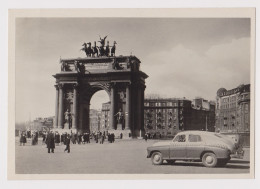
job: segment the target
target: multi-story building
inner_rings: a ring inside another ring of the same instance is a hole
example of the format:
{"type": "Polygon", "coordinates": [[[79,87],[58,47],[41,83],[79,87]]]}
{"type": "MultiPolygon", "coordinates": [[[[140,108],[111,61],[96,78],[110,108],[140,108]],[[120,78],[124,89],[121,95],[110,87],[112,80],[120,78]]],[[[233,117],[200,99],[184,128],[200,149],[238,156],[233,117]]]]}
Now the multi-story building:
{"type": "Polygon", "coordinates": [[[211,132],[215,131],[215,102],[213,101],[209,101],[199,97],[196,97],[192,102],[192,106],[191,104],[192,109],[190,123],[191,124],[187,125],[186,130],[200,130],[211,131],[211,132]]]}
{"type": "Polygon", "coordinates": [[[186,130],[184,129],[188,123],[188,119],[187,118],[191,116],[191,112],[190,109],[191,105],[191,101],[184,99],[164,99],[159,98],[155,99],[145,99],[144,106],[144,127],[146,131],[146,132],[155,133],[159,133],[162,135],[174,135],[180,130],[186,130]]]}
{"type": "Polygon", "coordinates": [[[184,98],[183,99],[175,98],[161,99],[163,98],[157,98],[155,99],[145,99],[144,106],[144,125],[146,132],[153,133],[159,133],[164,136],[168,135],[173,136],[181,130],[203,130],[214,131],[215,121],[215,105],[213,102],[209,102],[201,98],[196,98],[193,102],[184,98]]]}
{"type": "MultiPolygon", "coordinates": [[[[163,136],[173,136],[177,133],[182,130],[200,130],[215,131],[215,102],[205,100],[201,98],[197,98],[192,101],[184,98],[146,98],[144,101],[144,127],[146,132],[159,134],[163,136]]],[[[110,102],[102,103],[101,120],[101,126],[100,130],[109,130],[109,120],[110,102]]]]}
{"type": "Polygon", "coordinates": [[[108,103],[104,103],[102,104],[101,117],[101,130],[103,131],[107,131],[109,128],[109,124],[110,108],[110,102],[106,102],[108,103]]]}
{"type": "Polygon", "coordinates": [[[250,86],[249,84],[247,85],[241,85],[236,88],[229,90],[223,89],[225,88],[220,88],[217,92],[216,103],[217,101],[216,108],[216,127],[217,131],[224,133],[225,132],[249,132],[250,130],[250,86]]]}
{"type": "Polygon", "coordinates": [[[53,123],[54,117],[50,117],[44,118],[39,117],[37,118],[31,122],[27,128],[27,130],[31,130],[35,131],[36,130],[40,131],[45,130],[49,130],[53,128],[53,123]]]}
{"type": "Polygon", "coordinates": [[[90,121],[89,119],[90,126],[89,129],[90,127],[90,132],[93,132],[100,131],[101,121],[101,111],[93,109],[90,109],[89,117],[90,121]]]}
{"type": "Polygon", "coordinates": [[[226,88],[220,88],[217,92],[216,103],[216,131],[219,132],[229,134],[235,134],[235,133],[239,134],[242,139],[244,144],[249,145],[250,122],[250,84],[245,85],[241,85],[236,88],[229,90],[224,89],[226,88]]]}

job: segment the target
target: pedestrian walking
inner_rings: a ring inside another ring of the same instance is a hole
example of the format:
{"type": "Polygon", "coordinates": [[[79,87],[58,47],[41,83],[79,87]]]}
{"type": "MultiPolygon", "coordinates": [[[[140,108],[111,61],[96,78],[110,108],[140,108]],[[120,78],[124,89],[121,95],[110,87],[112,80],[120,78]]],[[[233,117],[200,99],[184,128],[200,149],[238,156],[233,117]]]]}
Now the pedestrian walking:
{"type": "Polygon", "coordinates": [[[43,140],[42,138],[42,145],[46,143],[46,133],[43,133],[42,136],[43,140]]]}
{"type": "Polygon", "coordinates": [[[148,134],[147,136],[147,132],[144,136],[145,141],[147,142],[148,134]]]}
{"type": "Polygon", "coordinates": [[[26,137],[24,132],[22,132],[20,138],[20,146],[24,145],[22,146],[24,146],[26,142],[26,137]]]}
{"type": "Polygon", "coordinates": [[[56,131],[55,134],[55,144],[58,144],[58,146],[61,141],[61,138],[59,133],[56,131]]]}
{"type": "Polygon", "coordinates": [[[66,137],[65,142],[66,147],[64,151],[65,152],[66,150],[69,154],[70,152],[70,137],[69,133],[66,137]]]}
{"type": "Polygon", "coordinates": [[[53,131],[49,131],[51,132],[47,135],[46,142],[48,150],[48,152],[49,154],[51,150],[52,154],[53,152],[54,154],[55,142],[53,131]]]}

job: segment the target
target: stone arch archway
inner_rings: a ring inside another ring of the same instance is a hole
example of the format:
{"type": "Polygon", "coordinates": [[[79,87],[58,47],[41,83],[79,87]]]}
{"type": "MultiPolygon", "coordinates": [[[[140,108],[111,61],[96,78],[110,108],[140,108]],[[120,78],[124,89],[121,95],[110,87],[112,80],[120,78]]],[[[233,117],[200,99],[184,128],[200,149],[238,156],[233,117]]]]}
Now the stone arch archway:
{"type": "Polygon", "coordinates": [[[127,131],[133,137],[139,136],[140,131],[144,131],[143,121],[144,117],[143,115],[145,80],[148,76],[143,72],[139,70],[140,63],[139,59],[133,56],[125,57],[113,57],[74,59],[67,59],[61,60],[61,64],[66,64],[67,69],[62,71],[53,76],[56,78],[56,111],[54,126],[55,129],[69,129],[75,132],[80,132],[85,131],[89,120],[86,121],[85,115],[89,114],[90,99],[98,90],[106,90],[110,100],[109,119],[109,130],[115,132],[120,132],[127,131]],[[64,120],[64,111],[68,109],[71,113],[72,121],[71,128],[64,120]],[[80,65],[84,65],[84,71],[82,68],[79,72],[75,66],[75,62],[78,62],[80,65]],[[118,71],[113,65],[116,61],[120,68],[118,71]],[[118,116],[121,109],[121,114],[122,120],[118,116]]]}

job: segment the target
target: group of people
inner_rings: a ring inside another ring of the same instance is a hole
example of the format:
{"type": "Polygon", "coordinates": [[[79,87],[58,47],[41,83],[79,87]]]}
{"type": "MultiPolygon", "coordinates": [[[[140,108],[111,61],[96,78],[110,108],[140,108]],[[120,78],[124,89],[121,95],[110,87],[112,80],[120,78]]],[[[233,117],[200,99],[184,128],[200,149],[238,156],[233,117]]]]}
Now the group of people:
{"type": "MultiPolygon", "coordinates": [[[[91,139],[96,143],[104,144],[106,138],[109,143],[114,143],[115,139],[115,137],[114,133],[111,133],[103,131],[103,132],[99,131],[90,133],[87,132],[83,133],[67,133],[65,132],[61,134],[57,131],[53,132],[51,129],[49,132],[41,132],[40,135],[38,131],[31,132],[30,137],[32,142],[31,145],[35,145],[39,143],[38,142],[39,135],[42,136],[42,144],[47,146],[48,150],[48,153],[54,153],[55,145],[59,145],[63,144],[67,147],[63,150],[66,152],[70,153],[70,143],[75,144],[85,144],[90,143],[91,139]]],[[[28,136],[26,131],[25,131],[21,133],[20,138],[20,145],[25,145],[26,142],[27,144],[27,140],[28,136]]],[[[122,133],[120,136],[121,140],[122,138],[122,133]]]]}
{"type": "Polygon", "coordinates": [[[161,139],[162,137],[161,133],[158,134],[154,133],[153,134],[148,132],[146,132],[144,136],[145,141],[147,141],[149,139],[154,139],[158,138],[161,139]]]}
{"type": "Polygon", "coordinates": [[[39,133],[36,131],[33,132],[29,131],[23,131],[20,136],[20,146],[25,145],[26,142],[27,144],[27,138],[31,138],[31,145],[35,145],[38,144],[39,133]]]}

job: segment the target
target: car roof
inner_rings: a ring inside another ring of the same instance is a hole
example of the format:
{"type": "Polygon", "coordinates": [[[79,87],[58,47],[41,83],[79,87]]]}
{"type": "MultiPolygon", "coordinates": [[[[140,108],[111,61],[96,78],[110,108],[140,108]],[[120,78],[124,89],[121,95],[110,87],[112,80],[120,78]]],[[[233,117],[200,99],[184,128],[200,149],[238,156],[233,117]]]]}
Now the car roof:
{"type": "Polygon", "coordinates": [[[177,134],[195,134],[208,135],[212,135],[217,134],[215,132],[201,131],[193,130],[190,130],[186,131],[182,131],[177,134]]]}

